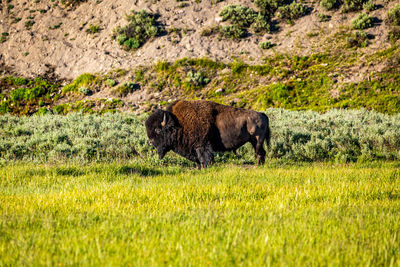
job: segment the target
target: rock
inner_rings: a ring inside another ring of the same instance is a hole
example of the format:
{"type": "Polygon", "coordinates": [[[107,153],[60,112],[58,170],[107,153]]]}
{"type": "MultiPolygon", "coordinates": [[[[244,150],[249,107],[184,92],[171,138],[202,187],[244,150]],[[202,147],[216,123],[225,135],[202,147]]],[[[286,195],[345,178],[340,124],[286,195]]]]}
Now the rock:
{"type": "Polygon", "coordinates": [[[224,89],[223,88],[219,88],[214,92],[216,93],[220,93],[224,92],[224,89]]]}

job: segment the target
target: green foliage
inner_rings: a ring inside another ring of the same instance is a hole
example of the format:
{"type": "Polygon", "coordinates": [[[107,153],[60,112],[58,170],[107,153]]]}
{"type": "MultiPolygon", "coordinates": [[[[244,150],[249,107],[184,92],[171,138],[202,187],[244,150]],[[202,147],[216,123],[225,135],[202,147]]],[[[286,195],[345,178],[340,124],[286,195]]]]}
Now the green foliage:
{"type": "Polygon", "coordinates": [[[199,87],[207,85],[210,81],[210,79],[204,76],[205,75],[201,72],[198,72],[188,71],[184,84],[185,87],[189,90],[199,87]]]}
{"type": "Polygon", "coordinates": [[[206,27],[202,29],[201,36],[209,36],[213,35],[217,33],[219,33],[219,28],[218,26],[215,26],[211,27],[206,27]]]}
{"type": "Polygon", "coordinates": [[[228,25],[224,26],[221,26],[219,30],[221,34],[225,37],[235,39],[237,39],[245,37],[247,34],[246,30],[243,29],[234,25],[228,25]]]}
{"type": "Polygon", "coordinates": [[[48,28],[52,29],[56,29],[60,28],[63,23],[62,22],[58,22],[60,23],[54,25],[48,28]]]}
{"type": "Polygon", "coordinates": [[[317,17],[318,17],[320,22],[326,22],[330,21],[331,17],[331,16],[325,14],[319,13],[318,12],[317,17]]]}
{"type": "Polygon", "coordinates": [[[294,2],[293,2],[289,5],[283,6],[278,8],[278,12],[279,12],[278,16],[282,19],[290,21],[292,21],[301,17],[305,15],[308,11],[308,7],[300,3],[294,2]]]}
{"type": "Polygon", "coordinates": [[[35,23],[36,22],[32,20],[29,20],[25,21],[25,28],[29,30],[30,28],[31,30],[31,28],[35,23]]]}
{"type": "Polygon", "coordinates": [[[257,16],[257,14],[253,9],[245,7],[238,5],[229,5],[225,7],[224,7],[220,13],[219,14],[223,19],[223,21],[228,21],[234,25],[239,27],[242,28],[248,28],[255,20],[257,16]]]}
{"type": "Polygon", "coordinates": [[[90,24],[86,30],[87,33],[92,34],[98,33],[100,31],[100,27],[101,26],[97,25],[90,24]]]}
{"type": "Polygon", "coordinates": [[[344,0],[343,9],[344,12],[351,12],[358,11],[363,9],[363,4],[370,0],[344,0]]]}
{"type": "Polygon", "coordinates": [[[373,18],[368,15],[364,13],[360,13],[352,22],[353,28],[361,30],[369,28],[373,26],[373,18]]]}
{"type": "Polygon", "coordinates": [[[135,91],[136,87],[136,84],[132,82],[126,82],[114,89],[112,91],[113,94],[119,97],[124,97],[131,93],[135,91]]]}
{"type": "Polygon", "coordinates": [[[376,4],[375,4],[374,0],[369,0],[363,4],[363,8],[366,12],[370,12],[376,10],[377,8],[376,4]]]}
{"type": "Polygon", "coordinates": [[[144,10],[138,11],[140,12],[130,11],[134,14],[125,17],[129,24],[123,27],[115,27],[112,38],[116,39],[119,45],[123,45],[127,49],[136,49],[142,46],[145,42],[151,38],[159,35],[164,29],[160,26],[159,26],[156,20],[155,15],[151,14],[144,10]]]}
{"type": "Polygon", "coordinates": [[[263,49],[269,49],[273,47],[275,45],[273,44],[269,41],[266,42],[261,42],[259,43],[259,47],[263,49]]]}
{"type": "Polygon", "coordinates": [[[257,7],[258,7],[262,15],[266,17],[267,19],[271,19],[274,15],[277,9],[281,6],[285,5],[287,1],[283,0],[255,0],[255,3],[257,7]]]}
{"type": "Polygon", "coordinates": [[[266,32],[270,32],[270,24],[266,16],[265,16],[260,13],[259,13],[251,26],[251,28],[255,33],[259,33],[263,34],[266,32]]]}
{"type": "Polygon", "coordinates": [[[34,113],[36,108],[40,105],[42,106],[50,103],[53,99],[57,99],[59,97],[58,92],[60,85],[55,83],[50,83],[42,78],[28,79],[18,77],[8,76],[0,79],[0,88],[7,89],[8,93],[6,94],[0,94],[1,97],[0,102],[0,114],[10,113],[22,115],[28,115],[34,113]]]}
{"type": "Polygon", "coordinates": [[[364,47],[368,46],[368,38],[367,34],[363,31],[354,31],[356,32],[352,32],[352,33],[348,38],[347,36],[346,40],[348,47],[364,47]]]}
{"type": "Polygon", "coordinates": [[[63,87],[62,91],[64,94],[70,92],[76,92],[82,87],[87,87],[89,88],[99,82],[99,78],[94,75],[88,73],[84,73],[78,77],[71,83],[63,87]]]}
{"type": "Polygon", "coordinates": [[[326,10],[330,10],[334,9],[338,7],[340,3],[338,0],[320,0],[320,2],[319,2],[322,7],[326,10]]]}
{"type": "Polygon", "coordinates": [[[9,35],[9,33],[7,32],[2,32],[2,33],[0,37],[0,43],[4,43],[7,39],[9,35]]]}
{"type": "Polygon", "coordinates": [[[388,32],[389,39],[394,42],[400,39],[400,26],[393,26],[388,32]]]}
{"type": "Polygon", "coordinates": [[[106,83],[111,87],[113,87],[118,83],[114,80],[109,78],[109,79],[106,80],[106,83]]]}
{"type": "Polygon", "coordinates": [[[78,90],[81,94],[86,95],[90,95],[92,93],[91,90],[85,87],[80,87],[78,90]]]}
{"type": "Polygon", "coordinates": [[[387,23],[393,26],[400,26],[400,4],[397,4],[395,7],[390,10],[389,11],[387,14],[387,20],[386,18],[387,23]]]}

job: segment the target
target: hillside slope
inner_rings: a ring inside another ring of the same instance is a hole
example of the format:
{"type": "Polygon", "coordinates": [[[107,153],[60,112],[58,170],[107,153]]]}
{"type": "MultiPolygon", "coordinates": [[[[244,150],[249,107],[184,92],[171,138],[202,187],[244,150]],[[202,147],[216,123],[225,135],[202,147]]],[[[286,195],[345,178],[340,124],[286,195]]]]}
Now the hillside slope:
{"type": "MultiPolygon", "coordinates": [[[[258,98],[272,92],[270,86],[282,84],[285,91],[295,89],[289,96],[300,96],[305,88],[299,86],[299,81],[322,79],[320,88],[324,88],[323,98],[330,98],[319,111],[332,107],[364,107],[392,113],[399,109],[399,86],[398,67],[400,62],[399,41],[389,39],[388,11],[398,5],[397,1],[375,1],[375,8],[368,12],[364,9],[346,13],[343,6],[326,11],[317,0],[300,2],[307,10],[296,19],[281,18],[283,11],[276,11],[269,21],[269,29],[258,34],[251,30],[242,38],[231,38],[215,34],[204,34],[231,23],[222,20],[220,13],[227,5],[234,4],[252,8],[258,12],[257,1],[169,1],[114,1],[108,0],[70,1],[44,1],[2,0],[0,27],[2,34],[0,45],[0,73],[4,77],[11,75],[31,78],[42,77],[48,82],[55,82],[55,87],[47,86],[41,94],[47,95],[46,101],[26,101],[19,106],[10,102],[12,98],[10,94],[20,86],[42,86],[35,82],[16,82],[11,79],[1,81],[3,101],[0,105],[0,111],[27,114],[35,113],[41,105],[48,110],[62,104],[85,100],[95,106],[102,105],[112,109],[122,107],[126,110],[148,109],[154,103],[167,102],[179,97],[212,99],[224,103],[249,107],[264,108],[270,106],[290,108],[314,108],[315,104],[298,100],[288,105],[279,100],[258,98]],[[158,26],[164,30],[135,50],[126,50],[112,38],[116,27],[127,25],[126,17],[132,11],[144,10],[155,15],[158,26]],[[366,99],[353,103],[341,103],[349,100],[353,92],[346,89],[352,86],[359,87],[362,82],[362,88],[373,88],[374,92],[362,93],[364,97],[388,99],[392,108],[378,108],[385,102],[368,105],[366,99]],[[363,31],[366,39],[360,41],[352,22],[362,12],[367,12],[373,22],[363,31]],[[182,58],[211,60],[206,67],[199,61],[182,63],[182,58]],[[67,90],[60,90],[73,79],[79,80],[67,90]],[[81,82],[83,73],[94,73],[89,80],[81,82]],[[118,89],[106,83],[109,79],[120,85],[118,89]],[[261,49],[260,43],[266,44],[268,49],[261,49]],[[334,105],[339,97],[343,98],[340,103],[334,105]],[[165,66],[159,62],[172,62],[165,66]],[[370,83],[378,80],[379,85],[370,83]],[[80,2],[73,5],[68,5],[72,2],[80,2]]],[[[308,94],[306,98],[320,98],[322,94],[308,94]]],[[[318,85],[314,84],[309,91],[315,91],[318,85]]],[[[287,97],[285,92],[277,98],[287,97]]]]}
{"type": "MultiPolygon", "coordinates": [[[[306,3],[312,10],[310,14],[299,19],[291,26],[284,22],[279,24],[279,30],[262,36],[252,35],[239,41],[200,36],[204,28],[219,24],[227,24],[218,20],[220,11],[228,4],[238,4],[257,9],[251,1],[236,1],[228,0],[213,4],[209,1],[188,1],[186,7],[179,8],[181,2],[173,0],[151,1],[114,1],[108,0],[100,1],[92,0],[82,3],[75,8],[69,8],[57,2],[12,0],[2,4],[0,31],[9,34],[7,41],[0,44],[1,58],[3,63],[17,73],[24,76],[35,76],[43,74],[49,66],[53,66],[57,74],[63,78],[74,78],[85,72],[102,72],[117,68],[129,68],[139,65],[147,65],[159,60],[173,61],[183,57],[206,57],[217,60],[231,61],[235,55],[248,62],[260,63],[264,55],[276,52],[295,52],[302,55],[320,51],[323,47],[320,43],[321,37],[337,30],[341,26],[349,25],[358,12],[344,14],[336,11],[325,12],[317,3],[312,2],[306,3]],[[155,38],[136,51],[132,52],[125,51],[111,38],[114,27],[126,24],[125,15],[131,10],[143,10],[160,15],[159,20],[166,29],[184,29],[186,33],[180,33],[175,36],[168,34],[155,38]],[[259,42],[269,40],[277,46],[266,52],[259,48],[259,42]],[[328,23],[319,22],[318,13],[332,14],[332,18],[328,23]],[[91,34],[86,32],[90,24],[100,26],[99,33],[91,34]],[[29,19],[35,23],[27,30],[26,23],[29,19]],[[314,34],[321,33],[317,38],[306,37],[314,34]],[[11,10],[7,5],[12,5],[11,10]]],[[[377,17],[381,22],[366,32],[376,36],[370,46],[371,50],[381,49],[389,45],[384,17],[387,10],[396,3],[376,2],[383,7],[371,12],[371,16],[377,17]]]]}

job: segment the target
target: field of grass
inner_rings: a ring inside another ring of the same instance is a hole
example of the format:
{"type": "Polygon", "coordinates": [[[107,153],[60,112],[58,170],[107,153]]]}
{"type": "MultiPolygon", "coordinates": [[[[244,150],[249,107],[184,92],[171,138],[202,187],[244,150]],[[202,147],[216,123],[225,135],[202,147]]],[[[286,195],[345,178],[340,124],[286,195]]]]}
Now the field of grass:
{"type": "Polygon", "coordinates": [[[150,265],[267,265],[349,265],[356,266],[380,265],[391,266],[400,264],[400,162],[379,162],[364,164],[297,163],[293,165],[276,160],[271,160],[265,166],[217,164],[208,169],[200,170],[173,164],[162,166],[150,162],[130,161],[115,163],[80,165],[58,163],[37,165],[17,163],[3,166],[0,170],[0,266],[41,265],[150,265]]]}

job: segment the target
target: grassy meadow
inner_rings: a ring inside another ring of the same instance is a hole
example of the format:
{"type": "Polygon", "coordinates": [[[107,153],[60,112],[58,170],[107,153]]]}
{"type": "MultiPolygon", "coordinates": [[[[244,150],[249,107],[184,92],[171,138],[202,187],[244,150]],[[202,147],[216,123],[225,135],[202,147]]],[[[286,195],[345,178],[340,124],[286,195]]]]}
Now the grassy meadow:
{"type": "Polygon", "coordinates": [[[400,264],[400,163],[379,162],[364,164],[302,163],[290,164],[277,160],[270,160],[265,166],[257,167],[253,165],[217,164],[208,169],[198,170],[180,165],[157,166],[148,162],[132,161],[121,163],[61,164],[9,164],[0,169],[0,266],[43,265],[59,266],[68,265],[194,265],[198,266],[245,265],[312,265],[378,265],[391,266],[400,264]]]}
{"type": "Polygon", "coordinates": [[[272,138],[270,147],[267,151],[267,165],[255,166],[255,155],[250,145],[243,146],[236,155],[229,153],[215,155],[216,163],[208,169],[197,170],[192,163],[170,152],[160,161],[149,145],[143,123],[146,117],[123,113],[50,115],[23,117],[5,115],[0,117],[0,266],[127,265],[143,266],[166,265],[204,266],[239,265],[305,265],[309,266],[330,265],[400,265],[400,134],[400,116],[384,114],[365,110],[331,110],[323,114],[311,111],[293,111],[273,108],[265,111],[271,121],[272,138]]]}

